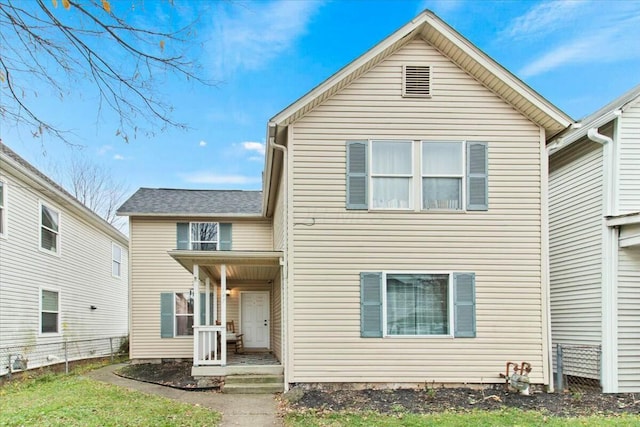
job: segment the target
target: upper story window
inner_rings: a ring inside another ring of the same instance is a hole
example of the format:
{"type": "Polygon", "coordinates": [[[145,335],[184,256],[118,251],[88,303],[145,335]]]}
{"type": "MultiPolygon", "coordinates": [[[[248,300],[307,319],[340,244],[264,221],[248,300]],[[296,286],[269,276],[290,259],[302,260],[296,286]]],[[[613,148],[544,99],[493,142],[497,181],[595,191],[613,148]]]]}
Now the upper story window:
{"type": "Polygon", "coordinates": [[[6,200],[7,198],[7,190],[6,183],[0,179],[0,236],[2,237],[7,234],[7,220],[6,222],[7,214],[6,200]]]}
{"type": "Polygon", "coordinates": [[[113,242],[112,247],[112,276],[117,278],[121,278],[122,262],[122,248],[113,242]]]}
{"type": "Polygon", "coordinates": [[[51,290],[41,289],[41,310],[40,333],[60,333],[60,309],[59,292],[51,290]]]}
{"type": "Polygon", "coordinates": [[[205,251],[231,250],[231,229],[232,224],[228,223],[208,222],[192,222],[190,223],[177,223],[177,249],[205,251]]]}
{"type": "Polygon", "coordinates": [[[59,237],[60,239],[60,213],[57,211],[41,203],[40,206],[40,245],[41,249],[57,254],[59,254],[60,250],[59,237]]]}
{"type": "Polygon", "coordinates": [[[464,141],[418,141],[396,140],[375,140],[371,141],[348,141],[347,146],[346,209],[403,210],[427,210],[468,211],[488,209],[488,174],[487,143],[464,141]]]}

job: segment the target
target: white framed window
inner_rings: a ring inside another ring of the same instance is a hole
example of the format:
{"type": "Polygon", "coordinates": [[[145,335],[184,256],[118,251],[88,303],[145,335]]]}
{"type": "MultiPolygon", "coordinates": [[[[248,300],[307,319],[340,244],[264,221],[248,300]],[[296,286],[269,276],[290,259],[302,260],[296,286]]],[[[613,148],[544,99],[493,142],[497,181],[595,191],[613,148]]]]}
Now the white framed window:
{"type": "Polygon", "coordinates": [[[413,208],[413,141],[390,141],[380,140],[371,142],[371,202],[370,206],[374,209],[406,210],[413,208]]]}
{"type": "Polygon", "coordinates": [[[219,242],[218,223],[214,222],[190,222],[190,250],[197,250],[214,251],[219,249],[219,242]]]}
{"type": "Polygon", "coordinates": [[[174,304],[174,312],[175,316],[174,327],[174,336],[193,336],[194,310],[194,300],[191,292],[185,292],[183,293],[175,293],[174,304]]]}
{"type": "Polygon", "coordinates": [[[452,281],[452,273],[422,273],[388,272],[383,274],[383,330],[385,336],[450,336],[452,330],[452,310],[453,304],[452,281]]]}
{"type": "Polygon", "coordinates": [[[40,205],[40,249],[59,255],[60,251],[60,212],[52,208],[41,202],[40,205]]]}
{"type": "Polygon", "coordinates": [[[121,278],[122,262],[122,248],[118,245],[116,243],[112,243],[112,276],[116,278],[121,278]]]}
{"type": "Polygon", "coordinates": [[[464,206],[464,169],[465,159],[463,142],[441,142],[421,141],[422,192],[422,209],[429,210],[443,209],[448,210],[462,210],[464,206]]]}
{"type": "Polygon", "coordinates": [[[8,192],[7,183],[0,178],[0,238],[6,237],[7,233],[7,202],[8,192]]]}
{"type": "Polygon", "coordinates": [[[60,334],[60,292],[57,290],[42,288],[40,290],[40,334],[60,334]]]}

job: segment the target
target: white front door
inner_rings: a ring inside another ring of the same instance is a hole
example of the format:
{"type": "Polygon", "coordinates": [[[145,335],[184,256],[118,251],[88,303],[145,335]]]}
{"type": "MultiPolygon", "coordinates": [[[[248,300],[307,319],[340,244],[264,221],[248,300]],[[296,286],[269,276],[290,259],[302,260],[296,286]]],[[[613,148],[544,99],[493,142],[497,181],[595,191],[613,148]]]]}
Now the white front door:
{"type": "Polygon", "coordinates": [[[269,330],[270,328],[269,291],[246,291],[240,293],[240,315],[241,323],[240,328],[243,335],[243,343],[245,348],[269,348],[269,330]]]}

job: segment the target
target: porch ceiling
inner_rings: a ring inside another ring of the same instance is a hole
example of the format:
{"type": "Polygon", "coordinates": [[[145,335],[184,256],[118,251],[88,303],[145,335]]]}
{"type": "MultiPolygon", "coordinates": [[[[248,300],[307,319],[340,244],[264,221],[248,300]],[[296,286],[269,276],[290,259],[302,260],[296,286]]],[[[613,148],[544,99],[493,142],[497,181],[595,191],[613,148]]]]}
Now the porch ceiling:
{"type": "Polygon", "coordinates": [[[193,273],[194,264],[205,270],[209,276],[216,280],[220,280],[220,266],[224,263],[227,267],[226,275],[228,281],[264,281],[273,280],[280,269],[280,263],[283,253],[279,251],[198,251],[174,250],[167,253],[190,272],[193,273]]]}

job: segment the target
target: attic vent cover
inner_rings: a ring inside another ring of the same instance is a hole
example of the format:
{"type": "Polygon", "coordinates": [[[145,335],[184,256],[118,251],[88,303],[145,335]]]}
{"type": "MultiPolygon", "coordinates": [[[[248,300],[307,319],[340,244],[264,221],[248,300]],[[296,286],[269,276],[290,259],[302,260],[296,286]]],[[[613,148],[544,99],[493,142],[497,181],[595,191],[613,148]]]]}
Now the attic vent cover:
{"type": "Polygon", "coordinates": [[[431,92],[430,86],[431,80],[431,66],[407,66],[409,65],[403,67],[403,96],[408,97],[431,97],[431,92]]]}

